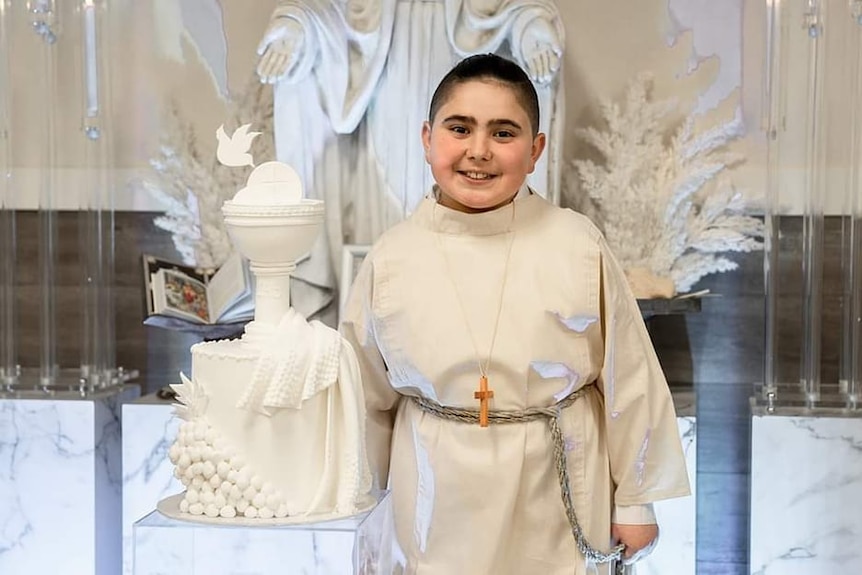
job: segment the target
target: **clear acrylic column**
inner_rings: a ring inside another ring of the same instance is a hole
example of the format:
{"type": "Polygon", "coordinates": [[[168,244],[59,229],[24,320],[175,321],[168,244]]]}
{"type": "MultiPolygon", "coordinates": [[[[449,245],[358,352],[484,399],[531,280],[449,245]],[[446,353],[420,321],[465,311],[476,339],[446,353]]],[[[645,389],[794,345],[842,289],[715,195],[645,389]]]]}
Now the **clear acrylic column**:
{"type": "Polygon", "coordinates": [[[845,317],[843,334],[841,368],[842,388],[845,393],[848,409],[858,409],[860,396],[862,392],[862,318],[862,111],[858,108],[862,98],[862,0],[850,1],[849,19],[850,37],[849,60],[852,64],[849,70],[852,76],[852,96],[850,101],[854,103],[850,108],[851,142],[850,147],[851,173],[846,190],[845,204],[849,215],[848,224],[845,228],[846,240],[844,244],[843,256],[845,279],[845,317]]]}
{"type": "Polygon", "coordinates": [[[56,150],[55,132],[56,72],[57,12],[53,0],[32,0],[27,3],[28,13],[33,31],[40,39],[39,45],[42,53],[41,84],[40,90],[44,109],[41,133],[42,137],[43,161],[40,166],[41,174],[38,215],[39,221],[40,319],[40,353],[39,386],[47,392],[56,382],[59,372],[56,350],[57,341],[56,318],[57,218],[56,188],[55,184],[56,150]]]}
{"type": "Polygon", "coordinates": [[[19,372],[16,341],[15,285],[16,247],[16,206],[12,200],[11,177],[11,128],[10,124],[11,92],[11,83],[9,68],[11,17],[9,0],[0,0],[0,390],[10,390],[17,383],[19,372]]]}
{"type": "Polygon", "coordinates": [[[764,351],[764,377],[761,398],[771,406],[778,397],[778,339],[779,255],[780,191],[781,187],[780,160],[780,146],[784,109],[782,97],[784,93],[783,85],[787,60],[782,50],[786,27],[787,11],[780,0],[767,0],[767,41],[765,102],[768,112],[766,122],[767,142],[767,184],[765,208],[764,269],[765,308],[764,351]]]}
{"type": "Polygon", "coordinates": [[[113,288],[114,274],[114,222],[113,179],[111,175],[112,158],[110,140],[110,108],[108,49],[106,40],[108,0],[82,0],[78,6],[80,33],[80,73],[82,81],[82,135],[84,151],[84,168],[87,175],[80,200],[81,210],[79,217],[79,252],[81,256],[82,344],[80,383],[83,392],[110,386],[116,379],[115,356],[115,309],[113,288]]]}
{"type": "Polygon", "coordinates": [[[808,0],[804,25],[810,40],[807,63],[808,80],[805,133],[806,139],[806,179],[804,191],[803,222],[803,284],[802,360],[800,380],[806,402],[811,405],[820,400],[821,367],[823,248],[825,175],[824,171],[825,151],[823,130],[825,114],[823,87],[824,65],[824,24],[827,2],[820,0],[808,0]]]}

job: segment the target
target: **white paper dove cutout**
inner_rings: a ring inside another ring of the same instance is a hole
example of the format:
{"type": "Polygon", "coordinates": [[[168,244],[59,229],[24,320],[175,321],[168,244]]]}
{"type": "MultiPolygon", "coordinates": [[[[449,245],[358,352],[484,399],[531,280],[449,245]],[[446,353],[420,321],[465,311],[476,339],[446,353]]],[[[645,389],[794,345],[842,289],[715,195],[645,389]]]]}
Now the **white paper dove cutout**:
{"type": "Polygon", "coordinates": [[[231,137],[227,136],[222,123],[219,127],[216,132],[218,142],[217,153],[217,158],[222,165],[233,167],[250,166],[254,166],[252,155],[249,152],[253,139],[262,132],[247,132],[252,124],[245,124],[236,129],[231,137]]]}

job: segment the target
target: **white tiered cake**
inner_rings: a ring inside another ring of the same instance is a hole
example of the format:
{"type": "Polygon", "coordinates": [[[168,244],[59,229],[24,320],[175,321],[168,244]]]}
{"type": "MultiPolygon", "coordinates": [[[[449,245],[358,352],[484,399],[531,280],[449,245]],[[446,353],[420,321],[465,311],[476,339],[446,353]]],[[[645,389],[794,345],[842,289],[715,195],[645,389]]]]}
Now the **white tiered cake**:
{"type": "Polygon", "coordinates": [[[309,251],[323,220],[323,202],[302,199],[301,183],[292,168],[275,161],[256,167],[242,191],[224,205],[225,220],[236,248],[249,259],[256,281],[256,311],[241,340],[200,343],[192,347],[192,378],[177,386],[177,414],[184,419],[169,455],[186,492],[160,502],[159,510],[174,517],[212,522],[272,523],[312,521],[355,514],[373,505],[364,434],[365,411],[357,360],[351,347],[337,332],[318,322],[308,322],[289,305],[289,279],[297,259],[309,251]]]}

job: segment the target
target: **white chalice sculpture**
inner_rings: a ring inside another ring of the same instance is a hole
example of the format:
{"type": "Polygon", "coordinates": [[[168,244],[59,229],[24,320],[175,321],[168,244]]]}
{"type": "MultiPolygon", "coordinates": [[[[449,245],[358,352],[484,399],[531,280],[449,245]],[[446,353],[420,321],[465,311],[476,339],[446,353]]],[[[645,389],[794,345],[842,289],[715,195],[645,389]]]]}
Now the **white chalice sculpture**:
{"type": "Polygon", "coordinates": [[[281,319],[290,310],[290,275],[296,268],[296,262],[310,251],[324,220],[324,201],[303,198],[301,179],[288,164],[273,161],[264,163],[255,168],[248,178],[246,185],[232,199],[225,202],[222,209],[228,231],[236,247],[250,262],[250,269],[255,277],[255,318],[246,326],[242,343],[259,348],[275,330],[281,319]]]}

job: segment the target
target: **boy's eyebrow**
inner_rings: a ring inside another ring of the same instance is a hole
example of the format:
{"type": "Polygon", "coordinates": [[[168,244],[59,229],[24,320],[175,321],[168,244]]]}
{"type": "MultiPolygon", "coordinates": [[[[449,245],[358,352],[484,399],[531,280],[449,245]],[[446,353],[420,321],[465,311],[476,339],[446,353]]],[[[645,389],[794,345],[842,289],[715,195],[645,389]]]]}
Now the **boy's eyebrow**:
{"type": "MultiPolygon", "coordinates": [[[[473,125],[478,124],[475,118],[471,116],[461,115],[452,115],[447,117],[443,121],[443,123],[458,122],[473,125]]],[[[518,123],[513,120],[504,118],[494,119],[489,120],[488,125],[497,126],[510,126],[520,131],[522,128],[518,123]]]]}
{"type": "Polygon", "coordinates": [[[515,128],[518,130],[522,129],[520,125],[515,121],[510,119],[503,118],[501,119],[493,119],[489,121],[489,125],[500,126],[510,126],[515,128]]]}
{"type": "Polygon", "coordinates": [[[447,117],[442,120],[443,123],[454,122],[458,122],[468,124],[476,124],[475,118],[471,116],[459,115],[452,115],[447,117]]]}

